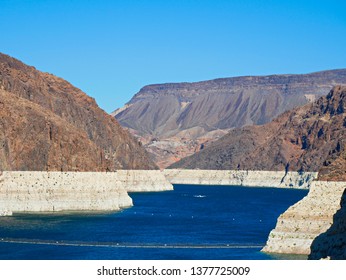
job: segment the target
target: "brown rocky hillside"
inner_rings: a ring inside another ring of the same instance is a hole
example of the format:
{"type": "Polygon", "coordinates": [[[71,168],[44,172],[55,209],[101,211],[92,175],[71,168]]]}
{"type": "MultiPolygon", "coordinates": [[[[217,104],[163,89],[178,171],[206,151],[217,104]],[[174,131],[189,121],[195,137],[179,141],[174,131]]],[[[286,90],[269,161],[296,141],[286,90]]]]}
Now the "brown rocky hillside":
{"type": "Polygon", "coordinates": [[[253,170],[285,170],[308,171],[319,171],[319,180],[327,180],[346,181],[346,86],[335,86],[326,97],[322,97],[313,103],[294,109],[281,115],[270,123],[259,126],[247,126],[243,128],[233,130],[228,134],[201,151],[174,164],[169,168],[204,169],[230,169],[253,170]]]}
{"type": "Polygon", "coordinates": [[[122,128],[115,119],[107,114],[97,106],[96,101],[66,81],[53,75],[41,72],[11,57],[0,53],[0,170],[41,170],[74,171],[113,171],[119,169],[156,169],[156,165],[148,158],[147,153],[138,141],[122,128]]]}
{"type": "Polygon", "coordinates": [[[228,78],[192,83],[180,83],[151,85],[143,87],[123,108],[116,110],[113,114],[122,126],[126,127],[140,139],[158,165],[163,168],[202,149],[229,132],[230,129],[251,125],[261,125],[269,122],[282,113],[286,111],[313,101],[324,95],[335,85],[341,83],[346,83],[346,69],[341,69],[301,75],[287,75],[253,76],[228,78]]]}

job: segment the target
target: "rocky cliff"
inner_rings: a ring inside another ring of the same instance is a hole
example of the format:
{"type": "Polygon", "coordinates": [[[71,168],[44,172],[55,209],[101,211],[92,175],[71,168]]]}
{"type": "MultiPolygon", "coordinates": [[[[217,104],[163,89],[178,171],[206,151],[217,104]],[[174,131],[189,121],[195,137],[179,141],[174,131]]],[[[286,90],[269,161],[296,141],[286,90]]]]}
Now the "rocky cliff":
{"type": "Polygon", "coordinates": [[[264,252],[271,253],[298,254],[310,254],[310,258],[317,259],[333,256],[333,258],[342,258],[345,254],[345,224],[344,195],[346,188],[346,182],[340,182],[314,181],[311,185],[308,195],[287,210],[278,218],[276,226],[269,235],[267,243],[263,250],[264,252]]]}
{"type": "Polygon", "coordinates": [[[211,142],[225,135],[230,129],[254,124],[259,125],[267,123],[280,114],[286,111],[313,101],[324,95],[335,85],[339,83],[346,83],[346,69],[313,73],[304,75],[288,75],[254,76],[229,78],[193,83],[184,83],[149,85],[141,89],[123,108],[116,110],[113,114],[122,125],[138,136],[159,166],[165,167],[208,146],[211,142]]]}
{"type": "Polygon", "coordinates": [[[292,110],[281,115],[270,123],[259,126],[249,126],[233,130],[228,134],[201,151],[172,165],[171,168],[199,169],[271,170],[278,171],[282,170],[291,171],[320,171],[319,180],[346,181],[346,162],[345,158],[346,142],[346,86],[335,86],[327,96],[320,98],[312,103],[292,110]]]}
{"type": "Polygon", "coordinates": [[[346,183],[345,181],[342,194],[340,193],[338,199],[335,200],[334,204],[338,204],[338,210],[334,213],[331,227],[327,230],[315,238],[312,243],[310,247],[310,252],[309,259],[318,259],[325,258],[333,259],[346,260],[346,183]]]}
{"type": "Polygon", "coordinates": [[[114,171],[118,169],[157,169],[156,165],[148,158],[147,153],[138,141],[122,128],[115,119],[107,114],[97,106],[96,101],[64,80],[53,75],[41,72],[11,57],[0,53],[0,170],[77,171],[114,171]]]}

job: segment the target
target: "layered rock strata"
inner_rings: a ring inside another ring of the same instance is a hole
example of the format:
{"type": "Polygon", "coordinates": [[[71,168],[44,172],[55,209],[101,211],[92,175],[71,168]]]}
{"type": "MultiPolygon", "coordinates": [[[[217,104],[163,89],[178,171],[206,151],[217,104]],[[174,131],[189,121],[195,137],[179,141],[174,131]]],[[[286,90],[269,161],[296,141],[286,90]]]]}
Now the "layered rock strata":
{"type": "Polygon", "coordinates": [[[317,178],[317,172],[296,172],[274,171],[262,171],[228,170],[195,170],[173,169],[165,169],[163,172],[168,181],[173,184],[185,184],[208,185],[232,185],[252,187],[270,187],[293,188],[307,189],[315,178],[317,178]]]}
{"type": "Polygon", "coordinates": [[[132,201],[126,192],[131,191],[159,191],[172,190],[173,188],[164,177],[160,171],[156,170],[149,171],[145,170],[123,170],[115,172],[51,172],[5,171],[0,174],[0,215],[9,215],[14,212],[29,212],[80,211],[90,211],[94,210],[101,211],[114,211],[126,207],[132,206],[132,201]]]}
{"type": "MultiPolygon", "coordinates": [[[[340,209],[340,203],[346,188],[346,182],[313,181],[311,185],[308,195],[292,206],[286,211],[279,216],[276,226],[270,233],[266,245],[262,251],[269,253],[298,254],[310,254],[311,250],[311,245],[315,238],[328,230],[333,224],[333,217],[340,209]]],[[[333,239],[328,239],[328,243],[333,243],[333,239]]]]}

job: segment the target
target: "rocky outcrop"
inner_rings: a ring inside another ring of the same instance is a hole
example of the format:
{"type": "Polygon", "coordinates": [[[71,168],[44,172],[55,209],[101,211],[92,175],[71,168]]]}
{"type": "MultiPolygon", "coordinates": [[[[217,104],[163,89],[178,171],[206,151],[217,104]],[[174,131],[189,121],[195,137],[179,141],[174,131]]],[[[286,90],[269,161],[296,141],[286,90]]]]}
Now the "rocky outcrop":
{"type": "Polygon", "coordinates": [[[94,99],[90,97],[64,80],[53,75],[41,72],[15,59],[0,53],[0,170],[59,171],[115,171],[119,169],[157,169],[156,165],[150,160],[141,144],[119,125],[117,121],[98,107],[94,99]]]}
{"type": "MultiPolygon", "coordinates": [[[[331,153],[331,157],[326,161],[319,171],[319,180],[332,181],[336,180],[341,181],[346,181],[346,151],[344,141],[340,143],[344,144],[343,148],[341,148],[342,146],[341,145],[336,147],[337,148],[336,153],[331,153]]],[[[345,123],[345,128],[346,126],[346,121],[345,123]]]]}
{"type": "Polygon", "coordinates": [[[170,168],[197,169],[216,169],[242,170],[303,171],[315,172],[320,171],[319,180],[346,181],[346,152],[346,86],[335,86],[326,97],[322,97],[313,103],[295,109],[283,114],[271,122],[261,126],[249,126],[239,129],[234,129],[228,134],[201,151],[170,166],[170,168]]]}
{"type": "MultiPolygon", "coordinates": [[[[331,232],[331,228],[335,227],[335,215],[340,209],[340,201],[344,194],[346,187],[346,182],[337,182],[313,181],[311,185],[308,195],[284,212],[278,219],[275,229],[270,232],[267,243],[262,251],[269,253],[300,254],[310,254],[312,248],[314,248],[311,256],[325,256],[326,254],[317,253],[324,250],[327,252],[326,247],[330,247],[326,244],[336,244],[332,238],[327,233],[321,238],[323,232],[331,232]],[[322,242],[316,240],[324,240],[322,246],[316,245],[322,242]]],[[[334,235],[339,239],[344,231],[340,231],[338,236],[334,235]]],[[[346,218],[343,214],[339,217],[346,218]]]]}
{"type": "Polygon", "coordinates": [[[14,212],[38,212],[73,211],[114,211],[126,207],[132,206],[132,201],[126,192],[161,191],[173,190],[173,186],[168,182],[159,170],[121,170],[114,172],[66,172],[12,171],[5,171],[0,174],[0,215],[10,215],[14,212]]]}
{"type": "Polygon", "coordinates": [[[162,168],[196,152],[202,150],[212,142],[226,134],[232,128],[237,128],[249,125],[261,125],[269,122],[282,113],[286,111],[313,101],[324,95],[335,85],[346,82],[346,69],[326,71],[303,75],[287,75],[253,76],[228,78],[192,83],[181,83],[150,85],[142,88],[124,107],[112,113],[122,125],[127,128],[134,134],[139,137],[144,146],[151,152],[156,163],[162,168]]]}
{"type": "Polygon", "coordinates": [[[250,187],[271,187],[308,189],[313,179],[317,178],[317,173],[311,172],[304,173],[279,171],[254,171],[222,170],[192,170],[170,169],[163,170],[163,172],[168,181],[173,184],[185,184],[208,185],[230,185],[250,187]]]}

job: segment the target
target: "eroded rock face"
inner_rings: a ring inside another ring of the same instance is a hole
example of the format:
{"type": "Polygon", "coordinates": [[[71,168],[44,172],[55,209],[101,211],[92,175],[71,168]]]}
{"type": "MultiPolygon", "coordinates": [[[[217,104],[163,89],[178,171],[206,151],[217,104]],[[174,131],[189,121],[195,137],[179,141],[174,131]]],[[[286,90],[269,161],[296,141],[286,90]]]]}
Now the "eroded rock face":
{"type": "Polygon", "coordinates": [[[138,141],[122,128],[115,119],[107,114],[97,106],[96,101],[64,80],[47,73],[43,73],[15,59],[0,53],[0,170],[75,171],[113,171],[119,169],[157,169],[156,165],[148,158],[147,153],[138,141]]]}
{"type": "Polygon", "coordinates": [[[313,172],[308,172],[304,173],[298,172],[272,171],[256,171],[234,170],[197,170],[175,169],[166,169],[162,172],[171,184],[181,184],[204,185],[224,185],[231,186],[258,187],[294,188],[299,189],[308,189],[312,181],[317,178],[317,173],[313,172]]]}
{"type": "Polygon", "coordinates": [[[114,176],[119,183],[124,187],[127,192],[145,192],[166,191],[173,190],[173,186],[165,177],[161,170],[118,170],[114,176]]]}
{"type": "Polygon", "coordinates": [[[345,158],[346,142],[346,128],[345,124],[346,114],[346,86],[335,86],[326,97],[322,97],[313,103],[292,110],[283,114],[271,122],[261,126],[249,126],[233,130],[228,134],[201,151],[174,164],[169,168],[200,169],[267,170],[282,171],[320,171],[318,180],[346,181],[346,162],[345,158]]]}
{"type": "Polygon", "coordinates": [[[69,211],[115,211],[125,207],[129,207],[133,205],[132,200],[128,195],[124,184],[120,183],[115,172],[42,172],[4,171],[0,176],[0,216],[5,216],[10,215],[14,212],[46,212],[69,211]]]}
{"type": "Polygon", "coordinates": [[[333,259],[346,260],[346,182],[345,186],[340,202],[340,209],[334,214],[333,219],[333,223],[331,227],[325,232],[316,237],[312,243],[310,252],[309,259],[333,259]]]}
{"type": "Polygon", "coordinates": [[[125,207],[132,206],[132,201],[127,192],[141,192],[164,191],[173,190],[173,186],[167,181],[160,170],[119,170],[115,172],[68,172],[24,171],[6,171],[0,172],[0,216],[6,216],[16,212],[32,212],[81,211],[115,211],[125,207]]]}
{"type": "Polygon", "coordinates": [[[269,235],[267,243],[263,250],[264,252],[271,253],[298,254],[303,254],[307,255],[311,253],[311,258],[319,258],[326,257],[331,255],[331,247],[335,248],[335,254],[338,247],[346,248],[341,242],[334,242],[345,234],[345,224],[343,219],[345,219],[344,210],[341,210],[340,202],[346,189],[346,182],[337,182],[315,181],[311,185],[308,195],[292,206],[278,218],[276,226],[269,235]],[[336,227],[341,229],[335,234],[336,227]]]}
{"type": "Polygon", "coordinates": [[[194,83],[182,83],[150,85],[141,89],[124,108],[116,110],[113,114],[122,125],[127,128],[142,141],[147,150],[152,154],[155,161],[161,168],[165,167],[208,146],[212,142],[225,135],[230,129],[242,127],[248,125],[261,125],[269,122],[282,113],[286,111],[313,101],[328,93],[333,86],[339,83],[346,83],[346,69],[314,73],[305,75],[278,75],[255,77],[256,76],[228,78],[194,83]]]}

